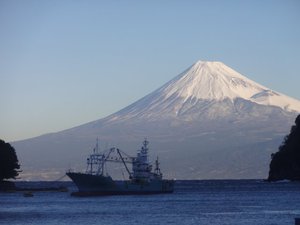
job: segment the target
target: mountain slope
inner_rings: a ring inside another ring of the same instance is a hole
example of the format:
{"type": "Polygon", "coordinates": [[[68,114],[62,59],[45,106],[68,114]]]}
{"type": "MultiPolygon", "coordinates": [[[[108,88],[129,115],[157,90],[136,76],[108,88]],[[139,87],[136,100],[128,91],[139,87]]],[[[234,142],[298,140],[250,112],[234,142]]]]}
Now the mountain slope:
{"type": "Polygon", "coordinates": [[[97,137],[104,143],[108,145],[115,145],[133,155],[144,137],[149,137],[153,156],[159,154],[165,174],[170,177],[175,177],[180,179],[249,178],[263,178],[267,176],[267,172],[270,154],[276,150],[300,109],[300,101],[274,91],[254,82],[220,62],[205,62],[199,61],[157,90],[125,108],[105,118],[70,129],[64,131],[14,143],[20,151],[25,164],[32,167],[27,169],[32,171],[42,168],[46,170],[45,180],[54,175],[47,175],[47,171],[55,166],[54,172],[71,167],[84,168],[83,162],[97,137]]]}
{"type": "Polygon", "coordinates": [[[142,118],[151,118],[156,119],[170,117],[177,117],[188,110],[192,111],[193,108],[197,110],[205,109],[212,103],[230,100],[233,104],[236,99],[241,99],[262,105],[278,107],[289,112],[300,112],[300,102],[297,100],[271,90],[243,76],[220,62],[206,62],[198,61],[188,69],[157,90],[121,111],[109,117],[110,121],[119,119],[142,118]]]}

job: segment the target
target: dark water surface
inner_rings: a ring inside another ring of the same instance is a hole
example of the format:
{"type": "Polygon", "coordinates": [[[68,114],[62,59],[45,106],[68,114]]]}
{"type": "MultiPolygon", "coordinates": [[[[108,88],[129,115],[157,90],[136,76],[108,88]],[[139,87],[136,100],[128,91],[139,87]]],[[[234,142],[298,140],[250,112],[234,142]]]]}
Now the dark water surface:
{"type": "MultiPolygon", "coordinates": [[[[23,197],[23,193],[0,193],[0,224],[11,225],[25,225],[30,224],[35,225],[40,224],[44,225],[85,224],[92,225],[96,224],[111,225],[136,225],[174,224],[183,225],[189,224],[236,225],[276,225],[293,225],[295,217],[300,217],[300,182],[265,183],[259,180],[207,180],[205,181],[176,181],[175,192],[171,194],[132,196],[114,196],[81,198],[77,197],[71,197],[70,193],[58,192],[35,192],[33,197],[23,197]]],[[[36,187],[45,183],[35,183],[36,187]]],[[[64,183],[68,186],[72,183],[64,183]]],[[[74,189],[74,185],[69,188],[74,189]]]]}

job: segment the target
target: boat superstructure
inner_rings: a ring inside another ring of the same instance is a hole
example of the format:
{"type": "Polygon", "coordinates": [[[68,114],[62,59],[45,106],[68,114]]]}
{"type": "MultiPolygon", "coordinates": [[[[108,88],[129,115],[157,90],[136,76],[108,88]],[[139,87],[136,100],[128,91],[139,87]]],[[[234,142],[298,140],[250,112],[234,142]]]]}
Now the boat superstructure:
{"type": "Polygon", "coordinates": [[[74,193],[74,195],[84,196],[95,195],[133,194],[144,194],[167,193],[172,193],[174,186],[174,180],[164,180],[159,166],[158,157],[155,162],[155,168],[153,169],[148,156],[148,146],[149,142],[145,139],[141,148],[139,149],[136,157],[129,156],[118,148],[111,148],[105,152],[99,153],[98,142],[92,153],[87,160],[87,168],[85,173],[71,172],[67,172],[67,175],[71,178],[78,188],[78,192],[74,193]],[[113,180],[110,175],[106,174],[105,171],[106,164],[110,162],[122,163],[124,166],[128,174],[128,180],[118,181],[113,180]],[[131,171],[128,165],[132,166],[131,171]]]}

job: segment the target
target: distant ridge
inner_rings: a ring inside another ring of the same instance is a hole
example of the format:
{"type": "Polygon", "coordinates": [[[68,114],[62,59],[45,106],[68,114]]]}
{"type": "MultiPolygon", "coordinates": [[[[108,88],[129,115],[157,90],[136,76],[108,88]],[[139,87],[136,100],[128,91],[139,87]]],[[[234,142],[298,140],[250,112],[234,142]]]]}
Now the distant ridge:
{"type": "MultiPolygon", "coordinates": [[[[148,137],[152,147],[158,152],[153,152],[154,155],[158,154],[163,162],[164,168],[164,174],[181,179],[201,179],[266,178],[271,153],[275,152],[282,139],[300,111],[300,101],[272,90],[249,79],[220,62],[214,62],[198,61],[183,72],[153,92],[121,110],[107,117],[60,132],[14,143],[21,153],[24,163],[28,166],[28,170],[35,171],[45,168],[47,174],[47,168],[56,168],[55,171],[63,171],[67,168],[66,164],[79,166],[78,161],[84,165],[84,159],[98,136],[103,143],[117,146],[135,154],[135,147],[144,137],[148,137]]],[[[44,175],[46,179],[53,175],[44,175]]],[[[32,177],[33,175],[28,172],[28,177],[32,177]]]]}

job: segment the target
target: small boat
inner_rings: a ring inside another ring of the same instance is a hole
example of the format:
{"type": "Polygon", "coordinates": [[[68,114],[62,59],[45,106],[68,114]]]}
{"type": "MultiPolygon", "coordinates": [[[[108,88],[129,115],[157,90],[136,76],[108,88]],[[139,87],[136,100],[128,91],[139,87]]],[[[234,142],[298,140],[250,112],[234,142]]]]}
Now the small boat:
{"type": "Polygon", "coordinates": [[[149,161],[148,156],[148,146],[149,142],[145,139],[141,148],[138,152],[136,157],[131,157],[117,148],[112,148],[105,152],[101,153],[98,152],[98,141],[93,153],[89,157],[87,160],[87,169],[85,173],[75,172],[70,171],[66,173],[76,185],[78,189],[78,192],[74,192],[70,195],[77,196],[86,196],[109,195],[124,195],[145,194],[149,194],[172,193],[174,189],[174,180],[169,180],[163,179],[163,175],[159,167],[158,157],[155,162],[155,167],[152,172],[152,166],[149,161]],[[105,166],[107,162],[115,162],[123,164],[128,174],[129,180],[116,181],[112,179],[112,177],[104,172],[105,166]],[[130,170],[127,164],[132,164],[132,170],[130,170]]]}

